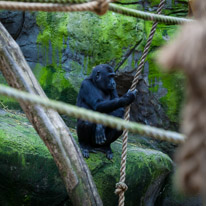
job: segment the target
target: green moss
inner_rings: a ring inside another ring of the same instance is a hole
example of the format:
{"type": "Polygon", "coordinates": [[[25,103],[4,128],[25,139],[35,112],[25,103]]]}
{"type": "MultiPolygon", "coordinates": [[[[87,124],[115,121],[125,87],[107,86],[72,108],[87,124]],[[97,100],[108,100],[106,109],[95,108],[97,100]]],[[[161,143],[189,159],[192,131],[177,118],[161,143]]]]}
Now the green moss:
{"type": "MultiPolygon", "coordinates": [[[[182,103],[184,96],[184,77],[183,75],[179,73],[167,74],[161,71],[159,67],[159,65],[157,65],[155,61],[155,57],[157,56],[157,47],[158,47],[165,44],[169,39],[174,38],[175,34],[175,33],[179,27],[175,25],[169,25],[158,24],[158,28],[157,29],[151,45],[150,52],[147,58],[147,60],[149,64],[149,73],[148,77],[150,85],[150,91],[154,93],[157,93],[161,88],[165,88],[167,91],[166,95],[160,98],[161,103],[166,110],[166,112],[169,118],[172,122],[178,123],[179,121],[179,114],[181,109],[182,103]]],[[[145,22],[145,28],[147,35],[148,36],[150,32],[152,24],[151,22],[145,22]]]]}
{"type": "Polygon", "coordinates": [[[150,71],[149,69],[149,74],[148,78],[150,83],[150,91],[154,93],[154,94],[158,92],[160,88],[164,88],[166,89],[166,93],[162,98],[161,96],[160,101],[163,106],[164,107],[167,114],[171,121],[177,123],[179,122],[179,117],[184,97],[185,89],[185,78],[183,74],[181,73],[174,73],[170,74],[162,72],[159,68],[159,67],[154,61],[154,53],[150,54],[150,58],[148,60],[150,71]]]}
{"type": "Polygon", "coordinates": [[[42,67],[40,70],[38,65],[33,71],[37,79],[39,80],[40,84],[49,98],[57,100],[60,100],[71,104],[75,104],[76,103],[77,93],[78,92],[76,88],[70,83],[69,79],[66,78],[66,72],[59,67],[55,67],[51,65],[45,67],[42,67]]]}
{"type": "Polygon", "coordinates": [[[53,13],[39,12],[36,18],[37,23],[39,26],[41,31],[38,36],[37,42],[41,44],[42,48],[46,48],[46,54],[47,66],[43,67],[37,64],[33,71],[48,97],[53,99],[58,100],[64,101],[68,103],[75,104],[77,96],[78,88],[75,84],[72,84],[76,81],[72,81],[67,77],[66,79],[66,73],[63,69],[61,63],[62,55],[62,51],[66,45],[64,41],[68,38],[67,26],[68,22],[68,13],[53,13]],[[48,56],[52,53],[52,57],[48,56]],[[52,62],[48,61],[52,59],[52,62]]]}
{"type": "MultiPolygon", "coordinates": [[[[24,153],[35,155],[39,154],[38,155],[51,158],[51,157],[47,149],[46,149],[44,144],[40,138],[35,138],[37,137],[37,133],[36,132],[31,125],[30,125],[25,117],[18,115],[6,114],[8,115],[0,116],[0,123],[1,121],[0,130],[0,151],[2,151],[2,148],[7,148],[6,152],[9,154],[11,150],[13,152],[12,153],[18,152],[23,154],[24,153]],[[10,148],[13,150],[8,149],[10,148]]],[[[20,157],[22,163],[25,165],[25,161],[24,156],[20,157]]]]}
{"type": "Polygon", "coordinates": [[[182,108],[182,106],[185,90],[184,92],[184,87],[185,79],[182,73],[175,73],[173,74],[163,74],[162,78],[163,84],[164,87],[167,88],[168,92],[166,96],[162,97],[160,100],[161,102],[166,108],[167,113],[170,118],[171,121],[175,122],[179,122],[179,118],[180,112],[182,108]]]}
{"type": "MultiPolygon", "coordinates": [[[[170,158],[160,152],[152,150],[139,148],[136,146],[132,146],[130,143],[128,146],[127,158],[126,177],[126,184],[128,185],[129,189],[127,193],[125,193],[127,201],[127,205],[140,205],[140,200],[147,190],[148,186],[154,181],[161,175],[171,170],[172,168],[172,162],[170,158]],[[133,191],[139,191],[137,193],[133,191]]],[[[93,177],[97,186],[99,192],[105,205],[113,205],[118,201],[118,197],[114,195],[111,191],[114,191],[114,187],[111,183],[115,183],[119,182],[119,172],[121,157],[121,149],[122,145],[118,140],[112,146],[114,152],[114,156],[112,161],[108,161],[102,153],[95,154],[91,154],[89,160],[88,158],[87,163],[92,172],[93,177]]]]}
{"type": "Polygon", "coordinates": [[[24,116],[6,113],[1,112],[0,117],[0,160],[1,158],[0,165],[1,169],[0,174],[0,205],[5,205],[12,206],[23,205],[27,206],[34,205],[57,205],[57,203],[62,201],[66,196],[66,192],[63,184],[59,176],[58,171],[52,157],[47,148],[28,121],[24,116]]]}
{"type": "MultiPolygon", "coordinates": [[[[59,199],[63,199],[61,202],[67,197],[66,192],[60,178],[56,167],[53,160],[46,147],[28,122],[24,116],[5,113],[3,116],[0,112],[0,154],[1,160],[0,164],[1,168],[0,175],[0,185],[6,185],[6,190],[4,191],[0,188],[0,204],[2,200],[10,206],[23,205],[31,205],[31,203],[37,205],[57,205],[59,199]]],[[[129,187],[126,197],[128,205],[138,205],[140,202],[150,184],[154,181],[161,175],[166,173],[172,169],[172,161],[168,156],[160,152],[148,149],[141,149],[134,145],[128,144],[128,151],[126,175],[126,183],[129,187]]],[[[105,205],[111,206],[116,204],[118,201],[118,197],[114,193],[115,185],[119,180],[119,173],[122,144],[117,140],[112,146],[114,153],[114,157],[112,161],[107,160],[104,153],[90,154],[90,158],[86,160],[98,189],[98,191],[105,205]]],[[[72,133],[76,140],[76,131],[71,129],[72,133]]]]}
{"type": "MultiPolygon", "coordinates": [[[[12,98],[6,97],[2,95],[0,95],[0,108],[5,106],[13,109],[20,109],[20,106],[18,102],[12,98]]],[[[8,85],[5,79],[1,73],[0,71],[0,83],[6,85],[8,85]]]]}

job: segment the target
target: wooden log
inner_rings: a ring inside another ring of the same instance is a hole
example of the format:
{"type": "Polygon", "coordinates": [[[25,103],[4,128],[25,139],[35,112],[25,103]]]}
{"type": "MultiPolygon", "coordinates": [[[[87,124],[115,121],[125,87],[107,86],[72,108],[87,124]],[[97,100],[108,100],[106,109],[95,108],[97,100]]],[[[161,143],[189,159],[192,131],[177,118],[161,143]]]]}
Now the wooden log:
{"type": "MultiPolygon", "coordinates": [[[[54,159],[58,168],[67,190],[69,196],[74,206],[99,206],[103,205],[96,188],[89,170],[86,164],[76,143],[64,122],[57,112],[50,109],[43,108],[42,106],[36,105],[30,105],[20,100],[20,105],[35,129],[48,148],[54,159]]],[[[19,47],[0,22],[0,70],[11,87],[26,91],[32,94],[36,94],[43,97],[47,97],[33,74],[24,57],[19,47]]]]}

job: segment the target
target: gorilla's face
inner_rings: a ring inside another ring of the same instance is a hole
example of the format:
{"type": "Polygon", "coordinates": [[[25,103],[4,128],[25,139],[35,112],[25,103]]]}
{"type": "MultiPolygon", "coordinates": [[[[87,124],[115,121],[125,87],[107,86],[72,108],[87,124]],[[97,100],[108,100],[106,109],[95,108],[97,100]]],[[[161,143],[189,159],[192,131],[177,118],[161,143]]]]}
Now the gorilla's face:
{"type": "Polygon", "coordinates": [[[112,90],[116,89],[116,83],[114,79],[115,74],[113,70],[113,68],[108,65],[104,64],[100,65],[99,65],[93,69],[92,76],[93,81],[96,85],[98,88],[107,93],[111,92],[112,90]]]}

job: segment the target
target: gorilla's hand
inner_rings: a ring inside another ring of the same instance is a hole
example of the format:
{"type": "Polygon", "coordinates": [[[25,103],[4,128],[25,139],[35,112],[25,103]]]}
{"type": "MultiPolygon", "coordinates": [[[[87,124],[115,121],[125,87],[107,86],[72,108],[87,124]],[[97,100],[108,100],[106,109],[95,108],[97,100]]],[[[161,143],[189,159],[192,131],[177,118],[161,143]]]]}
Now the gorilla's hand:
{"type": "Polygon", "coordinates": [[[100,145],[105,143],[106,139],[105,133],[105,129],[104,129],[103,125],[99,124],[96,125],[95,136],[95,140],[96,144],[100,145]]]}
{"type": "Polygon", "coordinates": [[[121,97],[121,100],[124,106],[126,106],[132,103],[135,99],[137,95],[137,90],[136,89],[133,91],[128,90],[128,92],[124,95],[121,97]]]}
{"type": "Polygon", "coordinates": [[[106,151],[106,155],[107,159],[111,160],[113,157],[113,153],[110,147],[109,150],[106,151]]]}
{"type": "Polygon", "coordinates": [[[127,90],[129,91],[123,96],[127,96],[127,97],[135,99],[137,95],[138,90],[136,89],[132,91],[131,90],[127,90]]]}
{"type": "Polygon", "coordinates": [[[82,149],[81,152],[82,150],[82,154],[84,158],[88,159],[89,157],[89,153],[88,149],[82,149]]]}

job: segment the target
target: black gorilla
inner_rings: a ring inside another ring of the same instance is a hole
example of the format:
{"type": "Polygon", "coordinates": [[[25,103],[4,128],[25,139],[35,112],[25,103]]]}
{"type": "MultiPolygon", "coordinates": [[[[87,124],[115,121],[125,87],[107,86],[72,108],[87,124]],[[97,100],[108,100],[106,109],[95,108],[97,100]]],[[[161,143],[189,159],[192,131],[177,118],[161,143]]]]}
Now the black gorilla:
{"type": "MultiPolygon", "coordinates": [[[[106,64],[102,64],[95,67],[92,72],[90,76],[83,81],[78,95],[77,102],[77,106],[96,111],[104,113],[117,117],[123,118],[124,112],[124,107],[130,104],[134,101],[136,94],[136,90],[132,92],[128,91],[126,94],[119,98],[116,89],[116,84],[114,80],[115,72],[114,74],[113,68],[106,64]]],[[[105,152],[108,159],[112,159],[113,155],[110,145],[113,142],[123,133],[120,131],[106,127],[100,124],[96,124],[85,121],[79,119],[77,123],[77,130],[78,138],[81,150],[84,157],[87,158],[89,157],[89,152],[95,152],[95,150],[99,150],[105,152]]]]}

